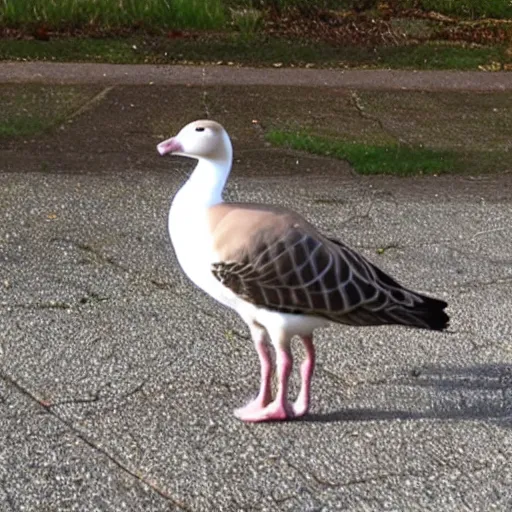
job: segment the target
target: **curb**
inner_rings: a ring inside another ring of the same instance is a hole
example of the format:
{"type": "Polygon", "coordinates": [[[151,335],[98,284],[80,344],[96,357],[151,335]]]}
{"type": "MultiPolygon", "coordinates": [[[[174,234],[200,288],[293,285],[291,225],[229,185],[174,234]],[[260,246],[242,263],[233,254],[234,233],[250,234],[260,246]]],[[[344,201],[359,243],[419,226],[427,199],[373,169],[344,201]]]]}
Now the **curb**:
{"type": "Polygon", "coordinates": [[[493,92],[512,91],[512,72],[456,71],[359,70],[308,69],[286,68],[282,69],[231,67],[226,66],[136,65],[82,63],[12,62],[1,62],[0,67],[0,83],[90,84],[113,85],[184,85],[196,86],[237,85],[324,87],[334,87],[360,89],[441,91],[472,91],[493,92]]]}

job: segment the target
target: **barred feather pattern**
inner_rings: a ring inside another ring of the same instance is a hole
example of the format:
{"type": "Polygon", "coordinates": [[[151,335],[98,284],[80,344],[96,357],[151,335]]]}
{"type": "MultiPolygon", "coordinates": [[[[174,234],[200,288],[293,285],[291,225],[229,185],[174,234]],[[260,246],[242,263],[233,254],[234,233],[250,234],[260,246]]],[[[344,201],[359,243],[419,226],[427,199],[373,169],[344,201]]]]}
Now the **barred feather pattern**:
{"type": "Polygon", "coordinates": [[[221,283],[245,300],[258,306],[279,312],[323,317],[335,322],[353,325],[399,324],[429,329],[442,329],[447,326],[448,317],[443,310],[447,305],[444,301],[427,297],[405,288],[358,253],[339,241],[318,236],[294,226],[279,237],[268,242],[264,239],[254,245],[249,253],[240,253],[233,261],[217,262],[212,265],[212,272],[221,283]]]}

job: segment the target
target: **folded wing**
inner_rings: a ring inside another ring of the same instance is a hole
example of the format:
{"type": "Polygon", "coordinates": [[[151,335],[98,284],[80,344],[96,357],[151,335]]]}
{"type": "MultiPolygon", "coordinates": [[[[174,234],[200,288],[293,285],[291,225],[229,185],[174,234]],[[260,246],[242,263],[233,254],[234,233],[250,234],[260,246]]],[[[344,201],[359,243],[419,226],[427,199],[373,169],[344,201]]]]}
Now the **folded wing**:
{"type": "MultiPolygon", "coordinates": [[[[444,329],[449,319],[443,309],[448,305],[443,301],[427,297],[407,289],[356,252],[338,241],[325,238],[303,219],[275,212],[275,222],[264,222],[260,220],[247,224],[254,227],[236,240],[231,239],[226,243],[231,249],[218,251],[223,257],[212,265],[212,272],[219,281],[245,300],[258,306],[281,312],[325,317],[333,321],[353,325],[399,324],[430,329],[444,329]]],[[[230,233],[236,233],[237,216],[231,219],[230,233]]]]}

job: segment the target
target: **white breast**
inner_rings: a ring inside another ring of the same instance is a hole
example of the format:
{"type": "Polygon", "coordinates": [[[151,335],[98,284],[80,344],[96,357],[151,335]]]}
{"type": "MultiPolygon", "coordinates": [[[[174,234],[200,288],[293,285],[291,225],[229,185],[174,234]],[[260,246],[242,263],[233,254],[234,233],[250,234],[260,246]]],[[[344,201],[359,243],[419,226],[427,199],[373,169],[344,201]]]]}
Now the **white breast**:
{"type": "Polygon", "coordinates": [[[169,213],[169,231],[178,261],[183,270],[192,282],[222,304],[235,310],[247,322],[256,321],[271,331],[286,330],[293,334],[309,333],[314,328],[326,325],[328,321],[324,319],[269,311],[258,307],[243,300],[217,280],[211,271],[211,264],[220,261],[213,249],[213,243],[209,227],[207,215],[207,208],[190,207],[190,203],[185,195],[178,194],[175,198],[169,213]]]}
{"type": "Polygon", "coordinates": [[[216,279],[211,271],[211,265],[218,260],[213,250],[213,245],[207,218],[207,208],[198,208],[196,204],[192,210],[189,202],[178,194],[174,200],[169,213],[168,227],[171,240],[179,263],[185,273],[193,283],[224,305],[235,308],[238,300],[234,293],[224,286],[216,279]]]}

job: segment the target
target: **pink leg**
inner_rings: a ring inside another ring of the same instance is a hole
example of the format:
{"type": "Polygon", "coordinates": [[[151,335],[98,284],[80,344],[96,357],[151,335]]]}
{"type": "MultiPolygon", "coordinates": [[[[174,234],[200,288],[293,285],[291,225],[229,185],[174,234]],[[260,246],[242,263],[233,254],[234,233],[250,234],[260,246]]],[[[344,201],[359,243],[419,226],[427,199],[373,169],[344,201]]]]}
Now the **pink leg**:
{"type": "Polygon", "coordinates": [[[301,378],[301,387],[297,398],[293,406],[294,416],[299,417],[304,415],[308,412],[310,401],[310,393],[311,381],[315,364],[315,349],[313,343],[312,336],[308,336],[306,337],[302,337],[306,352],[306,357],[301,366],[300,372],[301,378]]]}
{"type": "Polygon", "coordinates": [[[257,422],[283,420],[294,417],[293,410],[287,399],[288,386],[288,382],[291,372],[293,363],[289,347],[278,347],[276,350],[276,361],[278,380],[278,389],[275,400],[260,409],[254,409],[248,413],[243,415],[236,415],[242,420],[248,422],[257,422]]]}
{"type": "Polygon", "coordinates": [[[271,382],[272,366],[269,352],[269,348],[266,343],[267,339],[266,333],[263,329],[253,330],[253,337],[261,368],[261,376],[260,389],[256,398],[245,406],[235,410],[235,416],[241,419],[248,415],[252,415],[253,413],[261,410],[267,406],[271,401],[271,382]]]}

